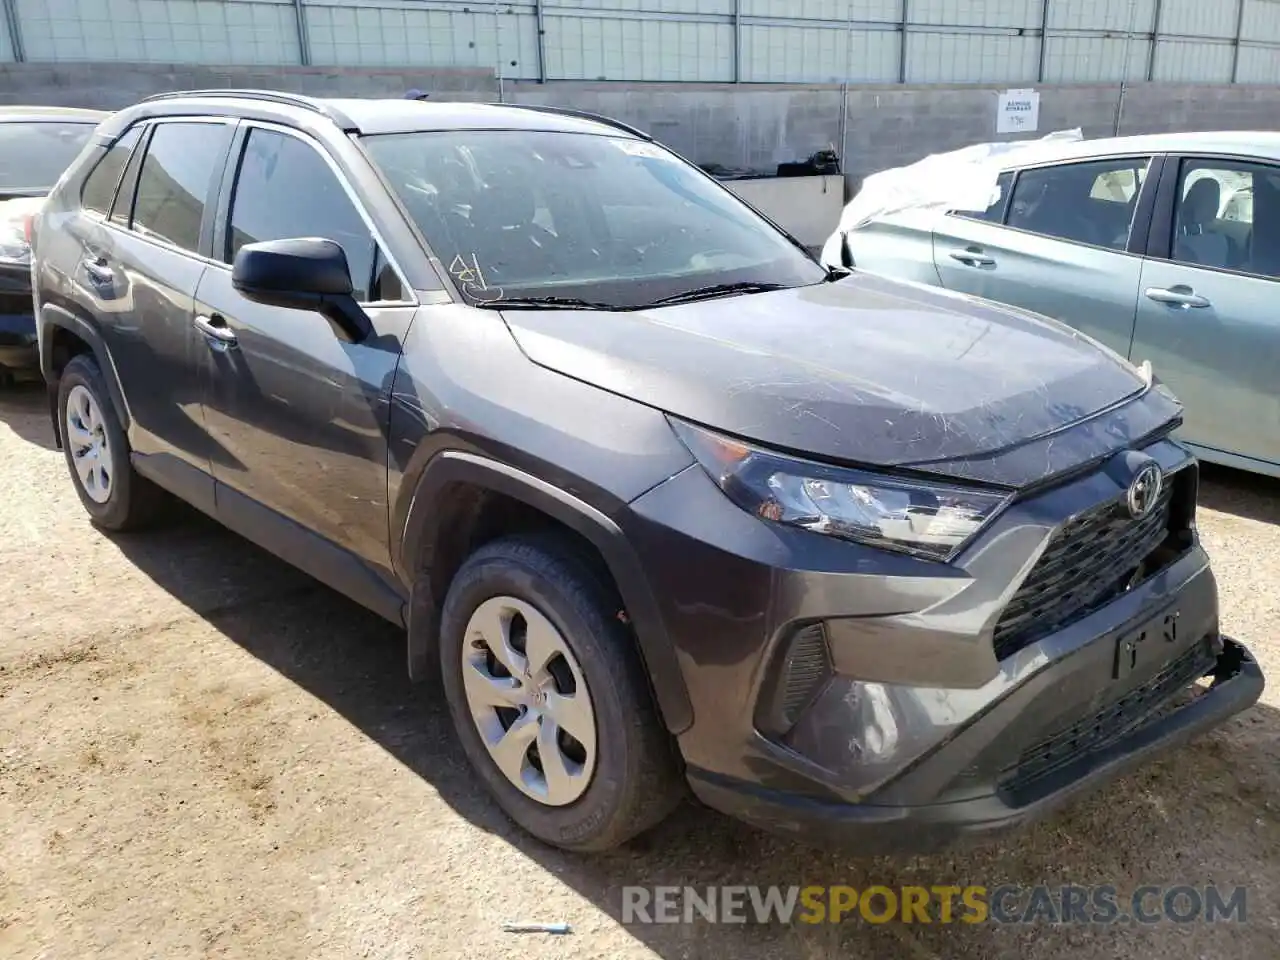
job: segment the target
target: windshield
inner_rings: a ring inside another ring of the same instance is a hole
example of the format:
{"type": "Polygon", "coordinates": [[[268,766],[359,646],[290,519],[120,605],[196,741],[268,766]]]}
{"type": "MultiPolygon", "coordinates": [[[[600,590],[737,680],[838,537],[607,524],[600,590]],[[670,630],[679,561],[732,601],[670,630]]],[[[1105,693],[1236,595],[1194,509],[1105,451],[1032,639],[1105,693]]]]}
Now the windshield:
{"type": "Polygon", "coordinates": [[[47,192],[77,156],[97,126],[92,123],[56,121],[0,122],[0,193],[32,193],[47,192]]]}
{"type": "Polygon", "coordinates": [[[733,284],[795,286],[819,283],[827,277],[823,268],[728,191],[664,149],[642,140],[576,133],[498,130],[377,135],[365,138],[366,148],[437,256],[472,302],[551,297],[622,307],[639,307],[706,287],[733,284]]]}

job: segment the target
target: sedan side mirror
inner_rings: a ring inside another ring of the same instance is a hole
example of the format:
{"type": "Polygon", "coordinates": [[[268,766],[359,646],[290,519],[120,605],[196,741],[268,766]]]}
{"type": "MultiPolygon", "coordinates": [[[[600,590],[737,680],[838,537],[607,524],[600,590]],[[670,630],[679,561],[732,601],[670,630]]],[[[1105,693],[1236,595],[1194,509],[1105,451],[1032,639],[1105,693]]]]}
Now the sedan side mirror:
{"type": "Polygon", "coordinates": [[[269,306],[319,312],[327,318],[337,334],[350,342],[362,342],[373,331],[370,320],[353,296],[353,286],[345,253],[340,245],[330,240],[317,238],[294,238],[246,244],[236,254],[232,268],[233,287],[249,300],[269,306]]]}

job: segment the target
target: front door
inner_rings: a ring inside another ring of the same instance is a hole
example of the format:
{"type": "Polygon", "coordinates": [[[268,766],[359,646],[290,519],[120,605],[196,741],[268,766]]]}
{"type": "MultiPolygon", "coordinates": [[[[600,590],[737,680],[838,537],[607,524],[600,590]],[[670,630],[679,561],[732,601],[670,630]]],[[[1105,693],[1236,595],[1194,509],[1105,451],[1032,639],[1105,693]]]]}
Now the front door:
{"type": "Polygon", "coordinates": [[[1273,473],[1280,471],[1280,392],[1277,388],[1277,371],[1280,367],[1280,321],[1274,304],[1280,292],[1280,168],[1228,159],[1186,158],[1167,175],[1177,183],[1171,218],[1143,267],[1132,360],[1150,360],[1155,373],[1184,404],[1185,421],[1180,436],[1205,459],[1273,473]]]}
{"type": "MultiPolygon", "coordinates": [[[[323,579],[334,582],[317,564],[340,565],[347,561],[324,553],[331,548],[390,577],[387,498],[388,399],[403,340],[415,310],[407,291],[375,246],[373,231],[319,145],[293,133],[247,124],[225,226],[216,233],[223,266],[210,266],[195,297],[198,316],[209,330],[205,346],[211,365],[205,404],[210,433],[225,454],[213,462],[220,517],[231,526],[272,547],[289,539],[306,555],[289,558],[323,579]],[[356,345],[339,337],[320,313],[261,305],[244,298],[233,288],[230,265],[239,249],[247,243],[296,237],[321,237],[339,242],[346,253],[357,294],[374,324],[374,336],[356,345]],[[296,534],[303,531],[325,542],[306,552],[296,534]],[[283,541],[265,528],[277,524],[288,525],[283,541]]],[[[359,584],[333,583],[365,600],[359,584]]]]}
{"type": "Polygon", "coordinates": [[[1129,252],[1131,225],[1150,158],[1143,157],[1069,163],[1022,170],[1011,183],[1002,176],[1002,187],[1013,194],[982,216],[950,214],[940,218],[934,234],[934,260],[943,286],[1030,310],[1059,320],[1091,336],[1123,356],[1127,356],[1133,331],[1135,303],[1141,268],[1141,256],[1129,252]]]}

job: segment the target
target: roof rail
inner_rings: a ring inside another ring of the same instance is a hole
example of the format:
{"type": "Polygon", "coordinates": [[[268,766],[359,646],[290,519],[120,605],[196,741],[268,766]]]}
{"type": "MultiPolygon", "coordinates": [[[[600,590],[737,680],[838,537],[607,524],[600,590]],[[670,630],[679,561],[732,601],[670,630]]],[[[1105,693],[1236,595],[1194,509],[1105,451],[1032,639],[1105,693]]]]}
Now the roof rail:
{"type": "Polygon", "coordinates": [[[491,103],[490,105],[527,110],[548,114],[559,115],[592,121],[620,130],[647,141],[654,140],[651,135],[630,125],[607,116],[587,111],[547,105],[512,103],[491,103]]]}
{"type": "Polygon", "coordinates": [[[323,101],[305,95],[273,90],[228,88],[220,89],[211,88],[160,93],[143,98],[143,103],[186,98],[231,98],[255,100],[300,108],[322,115],[332,120],[345,130],[354,130],[358,128],[350,118],[323,101]]]}

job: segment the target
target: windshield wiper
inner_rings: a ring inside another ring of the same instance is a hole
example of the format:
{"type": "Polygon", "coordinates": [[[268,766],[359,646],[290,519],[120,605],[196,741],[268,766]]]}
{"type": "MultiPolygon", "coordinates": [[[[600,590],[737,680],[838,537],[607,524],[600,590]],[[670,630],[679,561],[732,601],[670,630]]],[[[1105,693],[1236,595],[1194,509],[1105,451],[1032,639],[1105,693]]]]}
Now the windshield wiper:
{"type": "Polygon", "coordinates": [[[717,284],[696,288],[653,301],[648,306],[654,306],[693,302],[736,293],[749,293],[766,292],[788,288],[787,284],[751,281],[717,284]]]}
{"type": "Polygon", "coordinates": [[[474,307],[486,309],[539,310],[581,310],[620,311],[637,309],[633,307],[587,300],[579,298],[556,296],[542,296],[540,297],[514,297],[471,301],[474,307]]]}

